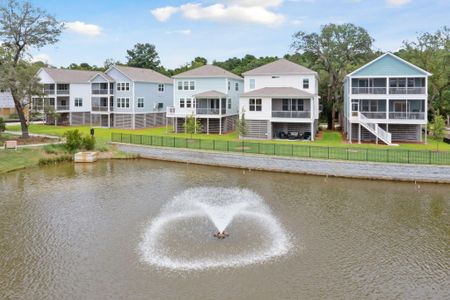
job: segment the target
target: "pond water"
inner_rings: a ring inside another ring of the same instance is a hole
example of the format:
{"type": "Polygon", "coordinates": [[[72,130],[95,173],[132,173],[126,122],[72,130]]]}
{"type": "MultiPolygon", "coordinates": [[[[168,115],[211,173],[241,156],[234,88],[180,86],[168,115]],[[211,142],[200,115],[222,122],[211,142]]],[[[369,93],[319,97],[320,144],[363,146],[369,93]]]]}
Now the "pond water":
{"type": "Polygon", "coordinates": [[[105,161],[90,165],[65,164],[38,169],[31,169],[0,176],[0,298],[44,299],[49,298],[104,299],[108,298],[159,299],[374,299],[450,299],[450,185],[438,185],[343,179],[249,171],[143,160],[127,161],[105,161]],[[230,236],[222,240],[215,239],[212,234],[225,224],[230,236]]]}

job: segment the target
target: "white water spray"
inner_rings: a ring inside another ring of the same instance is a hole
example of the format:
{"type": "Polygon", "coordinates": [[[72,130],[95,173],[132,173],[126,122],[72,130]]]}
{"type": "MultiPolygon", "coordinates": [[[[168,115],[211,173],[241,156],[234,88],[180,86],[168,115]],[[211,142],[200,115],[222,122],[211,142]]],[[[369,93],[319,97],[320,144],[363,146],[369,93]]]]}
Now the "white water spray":
{"type": "Polygon", "coordinates": [[[218,267],[236,267],[266,261],[287,254],[292,247],[289,236],[259,196],[250,190],[233,188],[194,188],[189,189],[174,197],[151,222],[145,230],[140,247],[142,257],[145,262],[155,266],[176,270],[197,270],[218,267]],[[231,236],[227,241],[218,241],[212,237],[212,228],[203,235],[208,222],[221,232],[230,226],[232,227],[231,236]],[[183,235],[175,237],[176,233],[183,230],[183,235]]]}

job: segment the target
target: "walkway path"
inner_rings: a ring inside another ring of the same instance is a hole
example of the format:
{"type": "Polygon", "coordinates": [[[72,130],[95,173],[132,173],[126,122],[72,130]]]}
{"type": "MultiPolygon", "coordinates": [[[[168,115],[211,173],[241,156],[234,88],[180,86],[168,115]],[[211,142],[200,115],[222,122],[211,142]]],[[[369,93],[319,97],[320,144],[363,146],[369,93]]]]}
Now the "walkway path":
{"type": "Polygon", "coordinates": [[[117,145],[118,150],[131,154],[139,155],[144,158],[198,164],[269,171],[342,177],[373,179],[408,181],[445,183],[450,183],[450,166],[416,165],[385,163],[355,162],[277,157],[259,155],[216,152],[182,149],[167,148],[113,143],[117,145]]]}

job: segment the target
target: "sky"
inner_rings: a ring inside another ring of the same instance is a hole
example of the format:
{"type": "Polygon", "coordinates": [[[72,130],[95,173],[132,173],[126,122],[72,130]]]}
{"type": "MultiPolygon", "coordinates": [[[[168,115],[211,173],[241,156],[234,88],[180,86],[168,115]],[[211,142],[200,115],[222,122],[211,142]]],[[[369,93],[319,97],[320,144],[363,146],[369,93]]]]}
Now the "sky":
{"type": "Polygon", "coordinates": [[[150,43],[155,45],[163,65],[168,68],[174,68],[184,64],[199,56],[207,58],[209,62],[251,54],[257,56],[281,56],[291,52],[292,35],[297,31],[318,32],[321,26],[330,23],[350,23],[364,27],[375,40],[374,45],[375,50],[395,51],[400,48],[404,40],[414,40],[418,32],[433,32],[444,25],[450,26],[450,0],[239,0],[171,0],[167,1],[151,0],[76,0],[51,0],[43,1],[31,0],[33,4],[46,10],[66,25],[58,43],[32,52],[36,60],[43,60],[57,67],[84,62],[101,66],[108,57],[126,63],[126,50],[132,48],[137,43],[150,43]]]}

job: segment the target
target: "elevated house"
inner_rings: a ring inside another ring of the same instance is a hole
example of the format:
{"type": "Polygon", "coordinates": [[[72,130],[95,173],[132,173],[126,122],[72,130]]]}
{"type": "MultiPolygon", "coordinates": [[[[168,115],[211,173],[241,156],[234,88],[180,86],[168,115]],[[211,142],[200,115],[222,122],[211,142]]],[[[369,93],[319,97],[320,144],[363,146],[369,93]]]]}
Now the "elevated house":
{"type": "Polygon", "coordinates": [[[37,96],[32,98],[32,107],[34,111],[48,112],[50,106],[58,115],[58,119],[53,119],[51,114],[47,114],[47,122],[62,125],[79,125],[88,124],[93,126],[127,128],[132,129],[160,126],[165,125],[165,107],[171,103],[173,98],[173,86],[170,78],[152,70],[120,66],[114,66],[105,72],[73,70],[49,68],[42,68],[37,72],[44,87],[43,96],[37,96]]]}
{"type": "Polygon", "coordinates": [[[245,115],[247,126],[247,134],[241,138],[269,139],[280,138],[285,138],[292,134],[299,138],[306,137],[313,140],[318,127],[319,107],[318,84],[318,74],[314,71],[285,59],[280,59],[273,62],[243,73],[244,79],[245,92],[240,96],[240,108],[241,112],[245,111],[245,115]]]}
{"type": "Polygon", "coordinates": [[[47,116],[47,122],[62,125],[79,125],[91,123],[91,109],[90,86],[89,80],[98,72],[92,71],[73,70],[50,68],[42,68],[36,73],[44,87],[43,92],[44,96],[37,96],[32,98],[32,110],[39,112],[50,111],[51,109],[60,116],[54,120],[51,114],[47,116]]]}
{"type": "Polygon", "coordinates": [[[427,131],[427,101],[428,95],[427,84],[430,73],[390,53],[385,54],[347,75],[344,84],[344,121],[343,128],[349,142],[381,142],[391,146],[395,142],[422,142],[422,130],[427,131]]]}
{"type": "Polygon", "coordinates": [[[184,124],[187,117],[192,116],[200,121],[201,125],[201,131],[205,133],[216,133],[221,134],[235,129],[235,123],[238,117],[239,96],[243,91],[243,78],[214,65],[205,65],[173,76],[174,82],[174,95],[173,106],[168,108],[167,113],[167,118],[173,118],[174,122],[174,132],[185,132],[184,124]]]}

